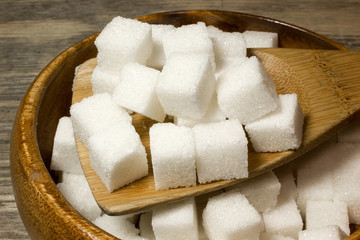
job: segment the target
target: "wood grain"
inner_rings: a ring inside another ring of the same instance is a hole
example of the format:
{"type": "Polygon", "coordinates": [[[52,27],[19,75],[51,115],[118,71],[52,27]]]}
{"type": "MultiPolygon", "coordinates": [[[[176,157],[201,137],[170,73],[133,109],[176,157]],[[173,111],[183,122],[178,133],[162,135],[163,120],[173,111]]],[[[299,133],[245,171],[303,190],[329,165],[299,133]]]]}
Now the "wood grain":
{"type": "Polygon", "coordinates": [[[173,10],[196,9],[210,9],[227,10],[250,13],[282,20],[306,28],[330,38],[350,49],[360,49],[360,2],[352,0],[336,1],[314,0],[301,0],[295,2],[291,0],[245,0],[241,1],[231,0],[222,1],[218,0],[180,1],[166,0],[162,1],[148,0],[150,1],[130,0],[112,1],[106,0],[72,1],[58,0],[54,1],[36,0],[21,0],[15,1],[5,0],[0,2],[0,70],[0,130],[0,204],[1,208],[0,217],[0,239],[30,239],[18,214],[12,188],[9,168],[10,138],[16,112],[19,106],[20,102],[31,83],[44,67],[56,56],[65,49],[81,40],[98,31],[115,16],[136,17],[146,14],[173,10]]]}

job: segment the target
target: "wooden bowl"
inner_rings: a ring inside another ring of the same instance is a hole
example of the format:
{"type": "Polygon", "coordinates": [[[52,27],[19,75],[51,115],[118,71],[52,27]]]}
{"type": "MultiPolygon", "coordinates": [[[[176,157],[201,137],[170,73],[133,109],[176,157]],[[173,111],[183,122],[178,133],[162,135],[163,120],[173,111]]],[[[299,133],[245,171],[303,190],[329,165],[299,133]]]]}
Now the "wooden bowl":
{"type": "MultiPolygon", "coordinates": [[[[88,59],[95,57],[97,53],[94,41],[98,34],[94,34],[66,50],[47,65],[30,86],[22,101],[17,113],[13,128],[11,143],[11,174],[14,193],[20,215],[29,234],[32,239],[113,239],[113,236],[98,228],[79,214],[62,196],[55,185],[56,179],[49,170],[53,144],[53,140],[59,118],[69,114],[72,92],[72,84],[74,76],[75,67],[88,59]]],[[[324,49],[347,49],[341,45],[331,40],[305,29],[276,20],[241,13],[218,11],[178,11],[147,15],[136,19],[153,24],[171,24],[178,26],[202,21],[209,25],[213,25],[227,31],[234,31],[255,30],[277,32],[279,36],[279,47],[286,47],[324,49]]],[[[352,234],[351,239],[355,239],[360,236],[359,232],[352,234]]]]}

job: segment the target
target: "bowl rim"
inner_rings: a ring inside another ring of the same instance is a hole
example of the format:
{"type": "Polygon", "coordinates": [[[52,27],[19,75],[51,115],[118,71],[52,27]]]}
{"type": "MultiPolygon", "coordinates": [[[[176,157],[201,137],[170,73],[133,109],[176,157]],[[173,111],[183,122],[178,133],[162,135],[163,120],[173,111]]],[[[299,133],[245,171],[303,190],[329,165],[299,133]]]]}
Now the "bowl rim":
{"type": "MultiPolygon", "coordinates": [[[[63,51],[50,62],[44,68],[33,81],[22,99],[17,112],[13,127],[10,148],[10,160],[11,176],[15,199],[18,207],[19,208],[19,198],[14,173],[17,163],[22,168],[26,178],[29,182],[38,195],[39,194],[46,205],[53,210],[60,211],[55,214],[61,218],[67,218],[63,221],[76,224],[76,228],[82,233],[82,237],[96,239],[111,239],[114,237],[96,226],[90,221],[86,219],[71,206],[56,187],[55,183],[43,161],[38,144],[37,127],[37,122],[39,110],[46,90],[52,81],[51,77],[56,69],[60,69],[67,63],[67,59],[77,53],[86,44],[92,44],[99,33],[99,32],[86,38],[63,51]],[[56,198],[48,195],[44,189],[48,188],[49,192],[56,192],[56,198]],[[24,126],[29,127],[32,131],[24,131],[24,126]],[[57,206],[65,206],[64,210],[57,206]],[[24,154],[20,157],[19,150],[24,154]],[[16,161],[20,159],[24,161],[16,161]]],[[[141,16],[134,19],[142,21],[146,18],[157,18],[161,16],[176,14],[194,14],[207,12],[217,14],[230,14],[252,18],[285,26],[303,32],[330,44],[340,50],[347,50],[348,48],[326,37],[301,27],[278,20],[262,16],[232,11],[214,10],[182,10],[178,11],[168,11],[141,16]]],[[[29,226],[24,222],[26,228],[29,233],[29,226]]],[[[19,214],[24,221],[21,211],[19,210],[19,214]]]]}

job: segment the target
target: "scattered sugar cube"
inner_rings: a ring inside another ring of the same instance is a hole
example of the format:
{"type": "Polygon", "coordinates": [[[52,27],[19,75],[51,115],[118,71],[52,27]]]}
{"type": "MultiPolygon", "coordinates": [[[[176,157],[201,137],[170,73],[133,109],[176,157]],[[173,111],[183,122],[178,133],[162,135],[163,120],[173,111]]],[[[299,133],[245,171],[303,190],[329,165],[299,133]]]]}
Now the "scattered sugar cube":
{"type": "Polygon", "coordinates": [[[152,24],[151,27],[152,31],[152,35],[153,49],[152,54],[148,60],[147,62],[147,66],[160,70],[164,65],[166,60],[163,45],[163,38],[166,33],[167,32],[176,28],[172,25],[158,24],[152,24]]]}
{"type": "Polygon", "coordinates": [[[124,108],[129,109],[150,118],[160,122],[164,121],[166,115],[159,101],[155,91],[158,81],[160,73],[159,71],[136,63],[129,63],[123,67],[120,76],[120,82],[117,84],[112,96],[114,101],[124,108]]]}
{"type": "Polygon", "coordinates": [[[144,238],[139,236],[139,229],[135,227],[135,224],[131,222],[131,221],[127,215],[115,216],[110,216],[105,214],[100,217],[99,217],[92,221],[95,225],[107,232],[120,239],[133,240],[144,240],[144,238]]]}
{"type": "Polygon", "coordinates": [[[56,184],[59,190],[65,198],[72,206],[74,208],[82,215],[87,219],[91,221],[101,215],[101,210],[97,204],[92,194],[91,190],[85,177],[83,174],[63,173],[63,182],[56,184]]]}
{"type": "Polygon", "coordinates": [[[183,53],[187,54],[191,53],[211,55],[211,59],[212,67],[214,63],[214,55],[212,42],[209,36],[208,31],[206,25],[202,22],[198,22],[200,23],[194,24],[184,25],[180,27],[176,28],[165,33],[163,39],[163,45],[166,61],[168,60],[171,54],[178,53],[183,53]]]}
{"type": "Polygon", "coordinates": [[[346,203],[338,201],[321,201],[309,200],[306,204],[306,229],[310,230],[331,225],[336,225],[340,227],[342,231],[348,235],[350,234],[348,212],[346,203]]]}
{"type": "Polygon", "coordinates": [[[302,230],[303,226],[303,222],[295,201],[293,198],[288,198],[282,197],[280,193],[278,202],[276,206],[270,210],[262,213],[264,223],[265,227],[265,232],[272,234],[276,234],[294,238],[295,240],[298,236],[298,232],[302,230]]]}
{"type": "Polygon", "coordinates": [[[347,126],[342,130],[338,132],[337,137],[337,141],[340,142],[341,142],[360,143],[360,120],[358,119],[356,119],[347,126]]]}
{"type": "Polygon", "coordinates": [[[133,19],[118,17],[113,18],[111,22],[107,24],[96,39],[95,44],[98,50],[97,61],[98,59],[98,66],[105,71],[114,74],[119,73],[124,65],[129,62],[136,62],[145,65],[152,52],[152,41],[151,28],[150,24],[141,22],[133,19]]]}
{"type": "Polygon", "coordinates": [[[87,146],[87,142],[89,137],[96,133],[100,132],[112,125],[118,122],[125,121],[131,123],[132,119],[130,115],[122,108],[115,103],[111,98],[111,95],[107,93],[97,94],[87,98],[84,98],[81,102],[73,104],[70,109],[71,118],[75,135],[80,139],[85,146],[87,146]]]}
{"type": "Polygon", "coordinates": [[[260,240],[295,240],[295,238],[290,237],[277,234],[268,233],[266,232],[262,232],[260,235],[260,240]]]}
{"type": "Polygon", "coordinates": [[[238,191],[232,191],[230,192],[226,192],[214,197],[210,198],[203,212],[203,225],[209,239],[220,239],[224,240],[231,239],[259,239],[261,228],[262,230],[262,222],[260,214],[255,209],[248,201],[245,196],[238,191]]]}
{"type": "Polygon", "coordinates": [[[196,125],[193,130],[196,148],[196,163],[198,179],[199,183],[205,183],[217,180],[225,180],[245,178],[248,177],[248,156],[247,139],[242,126],[238,120],[227,120],[221,122],[202,124],[196,125]]]}
{"type": "Polygon", "coordinates": [[[50,167],[51,170],[61,171],[70,173],[81,174],[83,173],[78,155],[77,149],[75,141],[71,119],[68,117],[63,117],[59,119],[59,120],[54,139],[54,143],[53,147],[52,156],[50,167]]]}
{"type": "Polygon", "coordinates": [[[217,95],[219,106],[228,118],[238,119],[243,124],[247,124],[274,110],[278,107],[278,98],[276,92],[274,83],[260,62],[256,57],[250,57],[240,65],[236,65],[230,68],[218,77],[217,86],[217,95]]]}
{"type": "Polygon", "coordinates": [[[203,117],[214,94],[215,88],[215,79],[214,72],[211,67],[209,56],[201,54],[173,54],[168,58],[160,76],[156,91],[161,104],[164,110],[167,114],[179,117],[194,119],[200,119],[203,117]]]}
{"type": "Polygon", "coordinates": [[[197,213],[196,206],[194,198],[189,198],[191,199],[184,200],[180,202],[165,204],[154,208],[153,211],[152,224],[155,236],[157,240],[181,239],[194,240],[198,240],[198,226],[197,213]]]}
{"type": "Polygon", "coordinates": [[[152,226],[152,211],[150,211],[140,215],[139,224],[140,236],[148,240],[155,240],[155,237],[154,232],[152,226]]]}
{"type": "Polygon", "coordinates": [[[280,192],[280,194],[281,198],[286,199],[291,198],[296,200],[298,196],[297,185],[296,187],[294,175],[291,170],[286,165],[275,170],[275,173],[281,185],[280,192]]]}
{"type": "Polygon", "coordinates": [[[249,48],[274,48],[278,47],[278,34],[273,32],[255,31],[250,31],[248,30],[243,32],[243,36],[245,40],[248,49],[249,48]]]}
{"type": "Polygon", "coordinates": [[[109,127],[102,132],[95,134],[89,138],[89,152],[91,165],[104,184],[108,191],[111,192],[140,178],[145,177],[148,173],[148,166],[145,149],[141,142],[140,138],[135,129],[129,122],[119,122],[116,124],[109,127]]]}
{"type": "Polygon", "coordinates": [[[347,235],[336,225],[330,225],[323,227],[317,228],[310,230],[304,230],[299,232],[299,236],[298,240],[319,240],[323,239],[330,240],[341,240],[345,239],[348,235],[347,235]]]}
{"type": "Polygon", "coordinates": [[[112,94],[113,90],[120,80],[118,74],[112,74],[102,70],[99,66],[96,66],[93,71],[91,78],[91,80],[92,90],[93,94],[107,93],[112,94]]]}
{"type": "Polygon", "coordinates": [[[214,94],[211,101],[210,102],[205,114],[200,120],[196,120],[178,117],[174,117],[174,123],[177,125],[183,126],[192,127],[198,124],[204,123],[217,122],[226,120],[226,117],[219,107],[217,101],[216,94],[214,94]]]}
{"type": "Polygon", "coordinates": [[[278,179],[275,174],[271,171],[260,175],[249,179],[245,181],[227,188],[228,191],[235,189],[239,190],[248,200],[251,205],[259,212],[263,212],[272,208],[277,204],[278,195],[279,195],[281,186],[278,179]]]}
{"type": "Polygon", "coordinates": [[[149,133],[150,137],[150,145],[155,184],[156,190],[163,190],[171,188],[196,186],[195,143],[191,129],[183,126],[177,126],[171,123],[159,123],[153,125],[150,129],[149,133]]]}
{"type": "Polygon", "coordinates": [[[334,199],[341,201],[346,202],[348,207],[349,219],[350,223],[360,224],[360,190],[355,186],[358,186],[360,181],[360,144],[342,143],[336,144],[337,158],[336,164],[334,168],[333,174],[334,178],[334,199]]]}
{"type": "Polygon", "coordinates": [[[287,94],[285,95],[279,95],[280,105],[278,109],[246,125],[245,128],[250,138],[250,140],[256,152],[272,152],[283,151],[291,149],[297,149],[301,145],[302,139],[303,125],[304,117],[297,99],[297,94],[287,94]]]}

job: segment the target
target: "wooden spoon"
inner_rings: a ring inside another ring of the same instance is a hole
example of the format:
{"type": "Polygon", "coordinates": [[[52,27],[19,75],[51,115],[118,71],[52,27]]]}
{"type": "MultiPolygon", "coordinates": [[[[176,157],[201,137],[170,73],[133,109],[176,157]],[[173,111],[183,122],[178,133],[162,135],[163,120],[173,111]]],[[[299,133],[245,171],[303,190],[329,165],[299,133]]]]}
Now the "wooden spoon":
{"type": "MultiPolygon", "coordinates": [[[[302,145],[298,150],[273,153],[256,153],[251,150],[249,152],[249,178],[280,166],[294,159],[310,150],[334,134],[347,123],[353,119],[355,113],[360,109],[360,51],[320,50],[311,50],[280,48],[272,48],[270,49],[250,49],[250,54],[255,55],[260,59],[275,83],[278,94],[297,93],[301,107],[305,117],[303,139],[302,145]]],[[[104,212],[111,215],[125,214],[135,211],[144,211],[160,203],[174,201],[212,191],[237,183],[243,180],[219,181],[207,184],[202,184],[195,187],[182,188],[160,191],[155,190],[153,173],[150,167],[148,176],[134,182],[116,191],[109,193],[91,166],[88,151],[78,139],[76,139],[79,155],[84,172],[97,202],[104,212]]],[[[92,92],[90,79],[93,70],[96,65],[96,59],[90,59],[79,67],[74,88],[72,103],[80,102],[84,97],[92,96],[92,92]]],[[[149,162],[151,167],[148,130],[155,121],[135,113],[133,117],[133,123],[147,151],[149,162]]]]}

